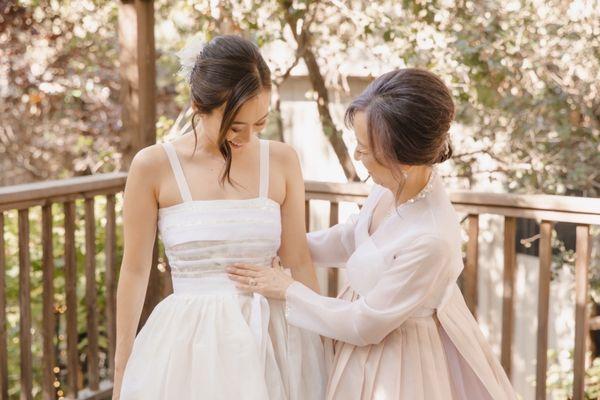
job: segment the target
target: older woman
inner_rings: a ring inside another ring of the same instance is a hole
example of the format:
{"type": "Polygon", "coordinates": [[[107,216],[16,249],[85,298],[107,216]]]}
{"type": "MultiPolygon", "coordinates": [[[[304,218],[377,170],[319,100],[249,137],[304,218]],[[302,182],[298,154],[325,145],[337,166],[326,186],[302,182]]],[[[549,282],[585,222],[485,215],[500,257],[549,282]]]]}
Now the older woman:
{"type": "Polygon", "coordinates": [[[454,115],[454,106],[448,89],[437,76],[416,68],[391,71],[377,79],[351,105],[346,113],[347,122],[353,126],[358,143],[355,158],[363,163],[376,184],[358,215],[345,224],[340,224],[326,230],[309,234],[308,241],[314,263],[327,265],[345,264],[349,285],[337,299],[319,295],[278,268],[268,269],[247,265],[233,265],[228,271],[241,289],[261,293],[271,298],[286,299],[288,324],[311,330],[331,339],[327,342],[330,358],[327,399],[405,399],[409,400],[486,399],[514,399],[515,395],[509,381],[466,306],[456,281],[463,268],[459,221],[434,166],[451,157],[452,152],[447,132],[454,115]]]}

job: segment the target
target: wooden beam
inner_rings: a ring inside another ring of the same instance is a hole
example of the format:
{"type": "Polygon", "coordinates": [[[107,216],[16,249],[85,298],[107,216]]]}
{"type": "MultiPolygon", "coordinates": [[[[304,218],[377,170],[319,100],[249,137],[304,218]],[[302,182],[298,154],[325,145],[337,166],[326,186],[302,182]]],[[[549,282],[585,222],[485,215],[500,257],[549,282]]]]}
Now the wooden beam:
{"type": "Polygon", "coordinates": [[[156,58],[154,28],[154,0],[135,0],[137,16],[137,62],[139,74],[139,135],[140,147],[136,151],[142,148],[156,143],[156,58]]]}
{"type": "Polygon", "coordinates": [[[119,2],[118,11],[118,28],[120,75],[121,96],[120,101],[121,105],[122,135],[123,170],[128,170],[136,150],[140,145],[137,140],[139,129],[139,74],[137,60],[138,56],[137,43],[137,16],[134,0],[127,1],[123,0],[119,2]]]}
{"type": "Polygon", "coordinates": [[[122,0],[119,4],[118,19],[120,59],[121,96],[123,131],[123,169],[128,169],[132,159],[139,150],[156,142],[156,56],[154,34],[154,2],[150,0],[122,0]]]}
{"type": "MultiPolygon", "coordinates": [[[[103,194],[122,191],[126,180],[127,174],[123,172],[99,174],[64,179],[60,179],[0,187],[0,206],[14,203],[24,203],[31,202],[31,206],[47,204],[51,202],[63,202],[67,200],[61,201],[57,201],[57,199],[75,195],[76,198],[83,198],[85,193],[88,197],[92,196],[96,192],[103,194]]],[[[23,208],[29,208],[29,205],[23,204],[23,208]]]]}

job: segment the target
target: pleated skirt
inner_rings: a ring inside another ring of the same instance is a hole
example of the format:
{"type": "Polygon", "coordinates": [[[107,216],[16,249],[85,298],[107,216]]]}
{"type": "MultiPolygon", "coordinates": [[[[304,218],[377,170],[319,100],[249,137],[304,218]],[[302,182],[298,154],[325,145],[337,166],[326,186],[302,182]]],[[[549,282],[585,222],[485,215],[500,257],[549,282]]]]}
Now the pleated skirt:
{"type": "MultiPolygon", "coordinates": [[[[333,400],[492,400],[491,396],[458,351],[444,331],[434,314],[433,316],[412,318],[406,321],[401,327],[390,334],[381,342],[375,345],[357,346],[338,341],[326,340],[325,347],[329,375],[326,399],[333,400]]],[[[357,295],[349,288],[344,291],[340,297],[350,300],[356,299],[357,295]]]]}
{"type": "Polygon", "coordinates": [[[226,294],[191,295],[172,294],[156,306],[143,328],[137,336],[125,370],[121,392],[121,400],[164,400],[168,399],[187,400],[227,400],[236,399],[259,400],[289,400],[322,399],[324,395],[326,373],[324,367],[322,342],[319,336],[290,326],[286,323],[283,302],[269,301],[270,313],[266,357],[262,358],[254,335],[250,328],[251,296],[226,294]]]}

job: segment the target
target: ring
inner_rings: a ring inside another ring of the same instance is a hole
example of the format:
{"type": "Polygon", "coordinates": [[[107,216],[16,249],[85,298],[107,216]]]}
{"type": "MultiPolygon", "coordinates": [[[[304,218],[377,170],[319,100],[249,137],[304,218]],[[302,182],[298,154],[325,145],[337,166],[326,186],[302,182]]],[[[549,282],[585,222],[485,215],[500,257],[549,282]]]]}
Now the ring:
{"type": "Polygon", "coordinates": [[[258,283],[254,280],[256,279],[250,278],[249,283],[250,286],[256,286],[257,284],[258,283]]]}

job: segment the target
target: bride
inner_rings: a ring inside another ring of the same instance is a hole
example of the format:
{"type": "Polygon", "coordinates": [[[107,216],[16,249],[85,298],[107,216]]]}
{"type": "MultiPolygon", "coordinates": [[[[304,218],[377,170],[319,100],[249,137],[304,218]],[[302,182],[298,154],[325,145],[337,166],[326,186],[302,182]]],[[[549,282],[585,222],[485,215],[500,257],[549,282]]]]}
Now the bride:
{"type": "Polygon", "coordinates": [[[114,399],[258,399],[320,399],[324,397],[323,349],[318,335],[287,325],[283,302],[238,291],[225,272],[226,266],[240,261],[268,268],[276,254],[288,265],[294,278],[316,291],[318,286],[306,241],[304,219],[304,185],[297,156],[292,148],[282,143],[259,140],[256,135],[266,126],[270,100],[270,71],[255,45],[237,36],[218,36],[198,51],[191,51],[191,60],[181,60],[188,67],[193,111],[193,130],[172,141],[144,148],[135,157],[130,168],[124,195],[124,252],[117,294],[117,339],[114,399]],[[171,265],[174,293],[157,305],[139,334],[135,337],[148,280],[157,227],[171,265]]]}

